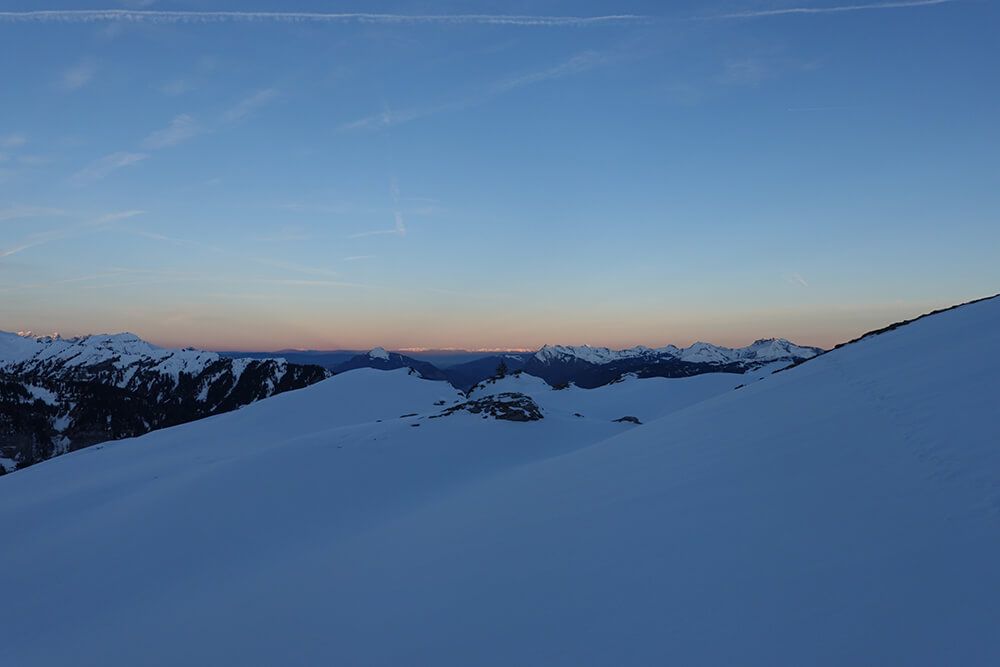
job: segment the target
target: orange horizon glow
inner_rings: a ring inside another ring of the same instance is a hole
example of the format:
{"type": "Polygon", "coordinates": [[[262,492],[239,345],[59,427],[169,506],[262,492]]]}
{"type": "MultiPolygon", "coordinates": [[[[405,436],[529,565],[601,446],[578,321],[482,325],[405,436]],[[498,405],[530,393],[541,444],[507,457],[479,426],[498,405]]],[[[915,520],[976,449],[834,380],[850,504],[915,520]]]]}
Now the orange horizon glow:
{"type": "Polygon", "coordinates": [[[619,317],[584,317],[534,320],[530,314],[471,318],[456,312],[410,318],[377,317],[351,320],[348,326],[337,321],[325,321],[316,313],[291,313],[288,318],[194,312],[159,318],[152,312],[133,317],[109,316],[98,312],[67,327],[58,322],[38,322],[34,327],[0,325],[3,330],[61,331],[64,337],[130,331],[153,344],[167,348],[195,347],[200,349],[241,352],[324,351],[364,351],[377,347],[413,354],[437,352],[534,352],[546,344],[577,345],[622,349],[642,345],[655,348],[671,344],[682,348],[700,340],[724,347],[743,347],[761,338],[784,338],[796,344],[827,349],[877,328],[959,302],[944,302],[900,303],[766,311],[750,310],[720,314],[705,312],[667,317],[656,313],[625,314],[619,317]],[[339,331],[339,335],[328,335],[326,331],[339,331]]]}

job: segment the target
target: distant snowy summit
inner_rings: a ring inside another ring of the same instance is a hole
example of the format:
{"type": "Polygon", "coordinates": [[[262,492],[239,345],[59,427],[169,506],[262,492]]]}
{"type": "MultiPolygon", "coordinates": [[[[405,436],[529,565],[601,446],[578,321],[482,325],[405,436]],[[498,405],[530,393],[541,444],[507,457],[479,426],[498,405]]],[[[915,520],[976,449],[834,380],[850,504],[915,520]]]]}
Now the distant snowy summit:
{"type": "Polygon", "coordinates": [[[629,375],[640,377],[686,377],[706,373],[743,373],[769,365],[787,365],[811,358],[823,352],[820,348],[796,345],[785,339],[761,339],[745,347],[733,349],[699,341],[683,349],[672,345],[656,348],[640,346],[615,351],[606,347],[547,345],[526,360],[522,370],[544,379],[552,385],[572,384],[591,388],[601,386],[629,375]]]}
{"type": "Polygon", "coordinates": [[[85,369],[107,364],[123,369],[143,365],[149,370],[176,378],[182,373],[197,374],[221,358],[218,354],[191,348],[179,349],[162,348],[149,343],[133,333],[99,334],[68,338],[57,336],[34,336],[29,333],[14,334],[0,331],[0,370],[14,369],[22,373],[50,372],[56,369],[85,369]]]}
{"type": "Polygon", "coordinates": [[[216,353],[191,348],[173,349],[157,347],[132,333],[100,334],[69,338],[0,332],[0,469],[22,467],[99,442],[144,434],[150,431],[225,412],[291,389],[299,389],[331,375],[321,367],[286,363],[284,359],[225,358],[216,353]]]}
{"type": "Polygon", "coordinates": [[[627,375],[642,377],[685,377],[711,372],[742,373],[772,364],[789,364],[813,357],[822,352],[819,348],[797,345],[785,339],[760,339],[743,348],[729,348],[699,341],[684,349],[671,345],[657,348],[641,346],[618,350],[603,347],[556,345],[545,345],[535,353],[513,353],[493,354],[460,364],[439,368],[433,364],[379,347],[371,349],[333,367],[334,371],[341,372],[362,368],[386,370],[410,367],[426,379],[445,380],[463,391],[500,372],[524,371],[541,378],[553,386],[571,383],[582,387],[593,388],[616,381],[627,375]]]}
{"type": "Polygon", "coordinates": [[[334,371],[338,373],[363,368],[373,368],[379,370],[395,370],[401,368],[408,368],[412,369],[425,379],[436,380],[447,380],[448,378],[444,372],[429,362],[422,361],[394,352],[389,352],[381,347],[376,347],[365,353],[359,354],[348,360],[334,367],[334,371]]]}
{"type": "Polygon", "coordinates": [[[625,360],[666,358],[692,363],[722,364],[739,363],[748,365],[772,363],[778,361],[794,361],[813,357],[822,352],[820,348],[797,345],[785,339],[760,339],[745,347],[733,348],[719,346],[704,342],[697,342],[683,349],[672,345],[656,348],[641,346],[617,350],[604,347],[552,345],[545,345],[533,356],[538,362],[551,363],[556,361],[577,360],[596,365],[601,365],[625,360]]]}

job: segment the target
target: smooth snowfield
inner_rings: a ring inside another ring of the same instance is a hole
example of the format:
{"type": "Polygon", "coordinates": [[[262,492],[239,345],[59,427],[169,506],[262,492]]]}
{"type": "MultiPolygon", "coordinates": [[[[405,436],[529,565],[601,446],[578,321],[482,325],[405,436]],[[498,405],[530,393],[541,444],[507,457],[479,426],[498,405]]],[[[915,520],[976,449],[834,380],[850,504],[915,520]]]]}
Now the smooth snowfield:
{"type": "Polygon", "coordinates": [[[338,377],[359,394],[376,390],[389,397],[441,387],[405,404],[444,401],[447,385],[417,380],[403,371],[349,373],[218,417],[73,454],[0,478],[2,665],[654,665],[997,664],[1000,660],[1000,387],[1000,358],[986,353],[1000,334],[1000,300],[990,300],[920,320],[636,427],[558,415],[522,425],[463,415],[437,419],[410,417],[371,422],[336,408],[338,377]]]}

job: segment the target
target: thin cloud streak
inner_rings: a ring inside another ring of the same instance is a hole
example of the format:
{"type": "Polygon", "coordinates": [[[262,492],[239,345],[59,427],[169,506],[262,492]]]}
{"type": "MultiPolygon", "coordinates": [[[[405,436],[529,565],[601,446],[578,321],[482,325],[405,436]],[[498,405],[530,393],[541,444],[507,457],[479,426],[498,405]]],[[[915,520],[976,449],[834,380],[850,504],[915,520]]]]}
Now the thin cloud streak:
{"type": "Polygon", "coordinates": [[[96,73],[97,69],[96,65],[93,61],[87,60],[63,72],[56,86],[65,92],[72,92],[81,89],[91,82],[96,73]]]}
{"type": "Polygon", "coordinates": [[[762,10],[750,10],[718,15],[700,17],[709,20],[745,19],[760,18],[787,15],[806,15],[892,9],[910,8],[939,5],[953,3],[959,0],[904,0],[896,2],[886,2],[825,7],[796,7],[762,10]]]}
{"type": "Polygon", "coordinates": [[[140,230],[124,230],[120,231],[151,240],[184,247],[192,247],[223,255],[237,258],[273,268],[312,276],[331,277],[339,277],[339,273],[329,269],[308,266],[295,263],[247,255],[225,248],[195,240],[173,237],[157,233],[140,230]]]}
{"type": "Polygon", "coordinates": [[[106,177],[116,170],[136,164],[148,158],[148,154],[119,151],[100,158],[77,172],[70,178],[75,185],[83,185],[98,181],[106,177]]]}
{"type": "MultiPolygon", "coordinates": [[[[113,223],[145,214],[145,210],[126,210],[108,213],[95,219],[65,227],[32,234],[16,245],[0,249],[0,258],[8,257],[38,246],[57,241],[74,238],[85,234],[114,229],[113,223]]],[[[61,215],[70,215],[66,212],[54,211],[61,215]]]]}
{"type": "MultiPolygon", "coordinates": [[[[166,127],[153,131],[142,140],[139,145],[142,150],[150,152],[172,147],[189,140],[199,135],[210,133],[222,127],[236,123],[252,115],[256,110],[265,105],[278,96],[277,90],[270,88],[260,90],[241,100],[222,115],[214,127],[206,127],[198,123],[194,117],[188,114],[181,114],[174,117],[166,127]]],[[[71,176],[70,181],[78,186],[92,183],[101,180],[117,170],[137,163],[151,157],[148,152],[141,152],[118,151],[98,159],[71,176]]]]}
{"type": "Polygon", "coordinates": [[[124,211],[110,213],[103,216],[96,220],[94,224],[98,225],[102,225],[124,220],[145,214],[145,211],[141,210],[126,210],[124,211]]]}
{"type": "Polygon", "coordinates": [[[407,234],[407,230],[402,210],[400,206],[400,190],[397,179],[393,175],[390,179],[389,187],[392,206],[392,213],[394,224],[393,229],[383,230],[377,230],[352,234],[347,238],[359,238],[378,235],[391,235],[404,236],[407,234]]]}
{"type": "Polygon", "coordinates": [[[173,24],[276,22],[278,23],[345,23],[410,25],[415,24],[477,25],[543,27],[578,26],[624,23],[640,23],[648,20],[647,16],[626,14],[594,16],[498,15],[480,14],[459,14],[453,15],[431,14],[418,15],[374,13],[279,12],[225,11],[150,11],[123,10],[45,10],[0,12],[0,22],[77,23],[119,22],[173,24]]]}
{"type": "Polygon", "coordinates": [[[27,139],[24,135],[18,134],[10,134],[6,135],[0,136],[0,147],[5,148],[14,148],[22,146],[27,143],[27,139]]]}
{"type": "Polygon", "coordinates": [[[793,272],[786,275],[785,280],[790,284],[808,288],[810,284],[797,272],[793,272]]]}
{"type": "Polygon", "coordinates": [[[387,110],[341,125],[339,129],[343,131],[375,129],[394,126],[440,113],[457,111],[484,104],[492,99],[523,87],[546,81],[584,72],[598,66],[611,62],[614,58],[607,54],[587,50],[551,67],[494,82],[478,93],[453,101],[431,106],[395,111],[387,110]]]}
{"type": "Polygon", "coordinates": [[[13,220],[28,218],[63,216],[68,215],[67,211],[61,209],[33,206],[14,206],[6,208],[0,209],[0,221],[13,220]]]}
{"type": "Polygon", "coordinates": [[[155,150],[175,146],[200,134],[203,130],[192,116],[184,113],[174,117],[167,127],[154,131],[143,140],[141,147],[147,150],[155,150]]]}
{"type": "Polygon", "coordinates": [[[347,237],[352,239],[381,235],[399,235],[399,230],[395,229],[378,230],[356,233],[352,234],[347,237]]]}
{"type": "Polygon", "coordinates": [[[242,100],[224,114],[223,120],[228,123],[232,123],[237,122],[248,116],[271,101],[276,98],[278,94],[276,90],[272,88],[266,88],[258,91],[242,100]]]}

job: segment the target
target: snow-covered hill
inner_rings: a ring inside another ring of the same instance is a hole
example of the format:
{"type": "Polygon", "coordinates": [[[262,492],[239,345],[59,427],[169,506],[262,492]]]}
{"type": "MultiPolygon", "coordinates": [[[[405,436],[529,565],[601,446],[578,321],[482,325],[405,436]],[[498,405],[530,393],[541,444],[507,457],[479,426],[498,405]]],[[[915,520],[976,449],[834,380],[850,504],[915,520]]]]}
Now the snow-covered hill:
{"type": "Polygon", "coordinates": [[[982,354],[1000,335],[1000,298],[941,313],[837,349],[780,373],[698,400],[708,375],[680,380],[630,379],[596,390],[621,403],[605,414],[567,411],[594,396],[581,389],[550,390],[522,374],[473,392],[468,402],[516,392],[533,398],[545,418],[524,422],[498,420],[461,409],[468,398],[404,371],[359,370],[219,416],[70,454],[0,479],[0,524],[7,542],[0,551],[0,665],[337,664],[362,665],[741,665],[808,664],[991,665],[1000,661],[1000,447],[1000,356],[982,354]],[[641,397],[643,426],[608,420],[641,397]],[[665,410],[642,389],[663,385],[665,410]]]}
{"type": "Polygon", "coordinates": [[[157,347],[130,333],[93,335],[74,338],[38,337],[0,332],[0,468],[23,467],[59,454],[107,440],[143,434],[151,430],[230,410],[290,389],[300,388],[329,376],[322,368],[285,363],[285,359],[232,359],[192,348],[177,350],[157,347]]]}
{"type": "Polygon", "coordinates": [[[380,370],[413,369],[426,379],[433,380],[446,380],[446,375],[431,363],[422,361],[394,352],[389,352],[380,347],[376,347],[366,353],[360,354],[339,365],[335,369],[337,373],[363,368],[372,368],[380,370]]]}

